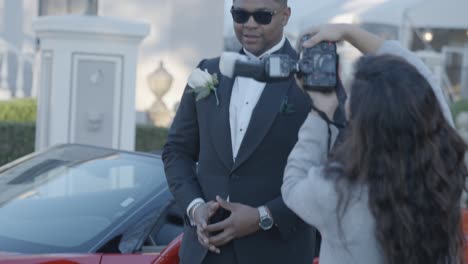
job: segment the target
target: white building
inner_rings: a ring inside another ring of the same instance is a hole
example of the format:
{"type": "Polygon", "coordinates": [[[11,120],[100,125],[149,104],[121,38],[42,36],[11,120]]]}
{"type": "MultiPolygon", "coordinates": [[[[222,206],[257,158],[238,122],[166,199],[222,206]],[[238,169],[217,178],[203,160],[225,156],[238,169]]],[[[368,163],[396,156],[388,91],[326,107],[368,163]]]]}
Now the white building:
{"type": "MultiPolygon", "coordinates": [[[[148,86],[147,76],[159,66],[160,61],[164,62],[165,67],[174,78],[172,88],[164,98],[165,103],[171,108],[180,98],[186,81],[189,74],[201,59],[218,56],[221,52],[223,47],[224,15],[224,2],[219,0],[206,0],[202,1],[192,0],[90,0],[0,0],[0,54],[1,58],[0,71],[0,97],[6,98],[2,89],[8,88],[12,97],[17,96],[35,96],[35,91],[31,91],[32,83],[32,66],[35,50],[38,46],[32,28],[32,22],[40,14],[57,14],[62,15],[68,13],[82,14],[88,13],[121,18],[150,24],[151,28],[150,34],[143,42],[140,47],[139,65],[137,70],[136,97],[136,111],[147,111],[155,99],[148,86]],[[5,63],[5,54],[8,54],[8,67],[2,67],[5,63]],[[18,77],[18,69],[20,65],[23,69],[18,77]],[[22,67],[18,60],[23,61],[22,67]]],[[[113,47],[109,47],[110,53],[113,47]]]]}

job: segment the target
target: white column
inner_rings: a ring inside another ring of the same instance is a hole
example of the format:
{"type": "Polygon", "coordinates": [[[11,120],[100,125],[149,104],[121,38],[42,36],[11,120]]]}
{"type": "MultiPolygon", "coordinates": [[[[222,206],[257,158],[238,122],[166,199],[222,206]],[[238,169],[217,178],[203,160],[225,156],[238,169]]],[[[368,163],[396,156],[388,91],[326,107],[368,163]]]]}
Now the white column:
{"type": "Polygon", "coordinates": [[[0,73],[0,100],[7,100],[11,99],[11,91],[8,82],[8,70],[9,66],[8,59],[8,50],[6,46],[3,46],[3,49],[1,48],[2,46],[0,46],[1,61],[0,68],[1,66],[0,73]]]}
{"type": "Polygon", "coordinates": [[[23,29],[23,0],[4,0],[3,28],[4,32],[4,38],[10,43],[17,48],[21,50],[22,45],[24,36],[23,29]]]}
{"type": "Polygon", "coordinates": [[[22,98],[25,96],[24,91],[24,59],[22,55],[20,54],[19,53],[17,57],[18,59],[18,63],[16,79],[16,90],[15,97],[18,98],[22,98]]]}
{"type": "Polygon", "coordinates": [[[412,27],[409,15],[408,14],[409,10],[410,9],[406,8],[403,13],[402,20],[400,24],[399,31],[399,40],[401,45],[409,50],[412,43],[412,38],[413,34],[412,27]]]}
{"type": "Polygon", "coordinates": [[[38,94],[38,89],[40,85],[39,82],[40,80],[39,75],[40,77],[41,54],[40,52],[36,52],[38,53],[34,54],[34,58],[32,66],[32,74],[33,72],[32,80],[31,95],[29,95],[33,98],[37,98],[38,94]]]}
{"type": "Polygon", "coordinates": [[[463,55],[463,60],[461,72],[461,94],[463,99],[468,99],[468,44],[465,44],[463,55]]]}
{"type": "Polygon", "coordinates": [[[9,50],[17,56],[16,50],[22,50],[22,46],[24,37],[23,28],[23,0],[4,0],[3,3],[4,10],[2,15],[3,23],[4,39],[6,40],[5,49],[3,55],[2,69],[0,75],[0,100],[6,100],[11,99],[12,95],[8,81],[9,79],[16,80],[15,71],[10,72],[8,67],[16,67],[16,64],[10,65],[8,58],[9,50]]]}
{"type": "Polygon", "coordinates": [[[129,150],[134,150],[135,132],[135,90],[138,47],[142,39],[149,34],[149,25],[105,17],[89,16],[60,16],[58,17],[40,17],[34,24],[34,28],[41,43],[40,52],[40,73],[36,82],[38,94],[38,113],[36,135],[36,150],[41,150],[53,145],[63,143],[77,143],[129,150]]]}

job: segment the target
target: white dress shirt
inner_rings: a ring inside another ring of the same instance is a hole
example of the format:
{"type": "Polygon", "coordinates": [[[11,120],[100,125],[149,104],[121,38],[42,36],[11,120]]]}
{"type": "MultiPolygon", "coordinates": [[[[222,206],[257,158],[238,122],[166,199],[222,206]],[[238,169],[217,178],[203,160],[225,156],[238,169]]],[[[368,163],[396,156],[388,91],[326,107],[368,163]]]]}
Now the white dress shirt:
{"type": "MultiPolygon", "coordinates": [[[[237,155],[245,134],[249,125],[252,113],[259,100],[260,97],[266,85],[266,83],[259,82],[251,78],[240,77],[236,77],[232,90],[229,111],[229,116],[231,135],[232,152],[234,161],[236,160],[237,155]]],[[[263,57],[271,54],[281,49],[287,39],[283,36],[280,42],[258,57],[248,51],[244,47],[244,52],[250,59],[259,60],[263,57]]],[[[191,209],[196,205],[205,201],[201,198],[196,198],[191,202],[187,208],[187,214],[190,220],[192,220],[190,213],[191,209]]]]}
{"type": "MultiPolygon", "coordinates": [[[[267,83],[259,82],[251,78],[241,77],[237,77],[235,81],[232,89],[229,112],[231,135],[232,152],[234,161],[235,161],[240,147],[249,124],[253,112],[267,83]]],[[[279,50],[285,44],[285,38],[284,35],[280,42],[264,53],[261,56],[257,57],[248,51],[244,49],[244,51],[249,58],[253,60],[259,60],[263,57],[279,50]]]]}

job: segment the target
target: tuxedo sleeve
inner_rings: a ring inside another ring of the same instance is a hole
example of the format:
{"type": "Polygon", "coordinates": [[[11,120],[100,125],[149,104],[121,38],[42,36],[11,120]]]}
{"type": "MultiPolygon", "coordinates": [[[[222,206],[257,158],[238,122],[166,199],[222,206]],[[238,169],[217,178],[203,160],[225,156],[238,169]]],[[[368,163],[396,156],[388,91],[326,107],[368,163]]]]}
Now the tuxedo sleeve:
{"type": "MultiPolygon", "coordinates": [[[[199,148],[199,128],[198,124],[196,103],[194,94],[186,92],[191,88],[187,85],[184,91],[179,107],[168,135],[167,141],[164,147],[162,155],[168,185],[179,207],[185,212],[191,202],[197,198],[204,198],[196,174],[196,165],[198,160],[199,148]]],[[[197,66],[200,67],[204,64],[204,60],[197,66]]]]}
{"type": "Polygon", "coordinates": [[[304,224],[297,215],[286,206],[281,196],[266,203],[266,207],[270,210],[272,217],[274,221],[274,225],[279,231],[284,239],[287,239],[301,226],[299,225],[304,224]]]}

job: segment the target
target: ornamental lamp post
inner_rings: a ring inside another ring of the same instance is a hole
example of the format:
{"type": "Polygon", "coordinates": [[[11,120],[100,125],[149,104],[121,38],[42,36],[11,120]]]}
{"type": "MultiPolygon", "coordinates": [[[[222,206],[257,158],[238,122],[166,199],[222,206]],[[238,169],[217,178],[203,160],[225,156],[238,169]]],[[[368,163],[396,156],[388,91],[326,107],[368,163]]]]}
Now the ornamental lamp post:
{"type": "Polygon", "coordinates": [[[173,82],[173,78],[171,74],[166,70],[162,61],[161,60],[159,67],[153,72],[149,75],[147,80],[149,87],[155,96],[155,101],[152,105],[149,111],[150,117],[154,125],[162,127],[167,127],[172,123],[173,113],[166,106],[162,99],[164,96],[170,89],[173,82]]]}

